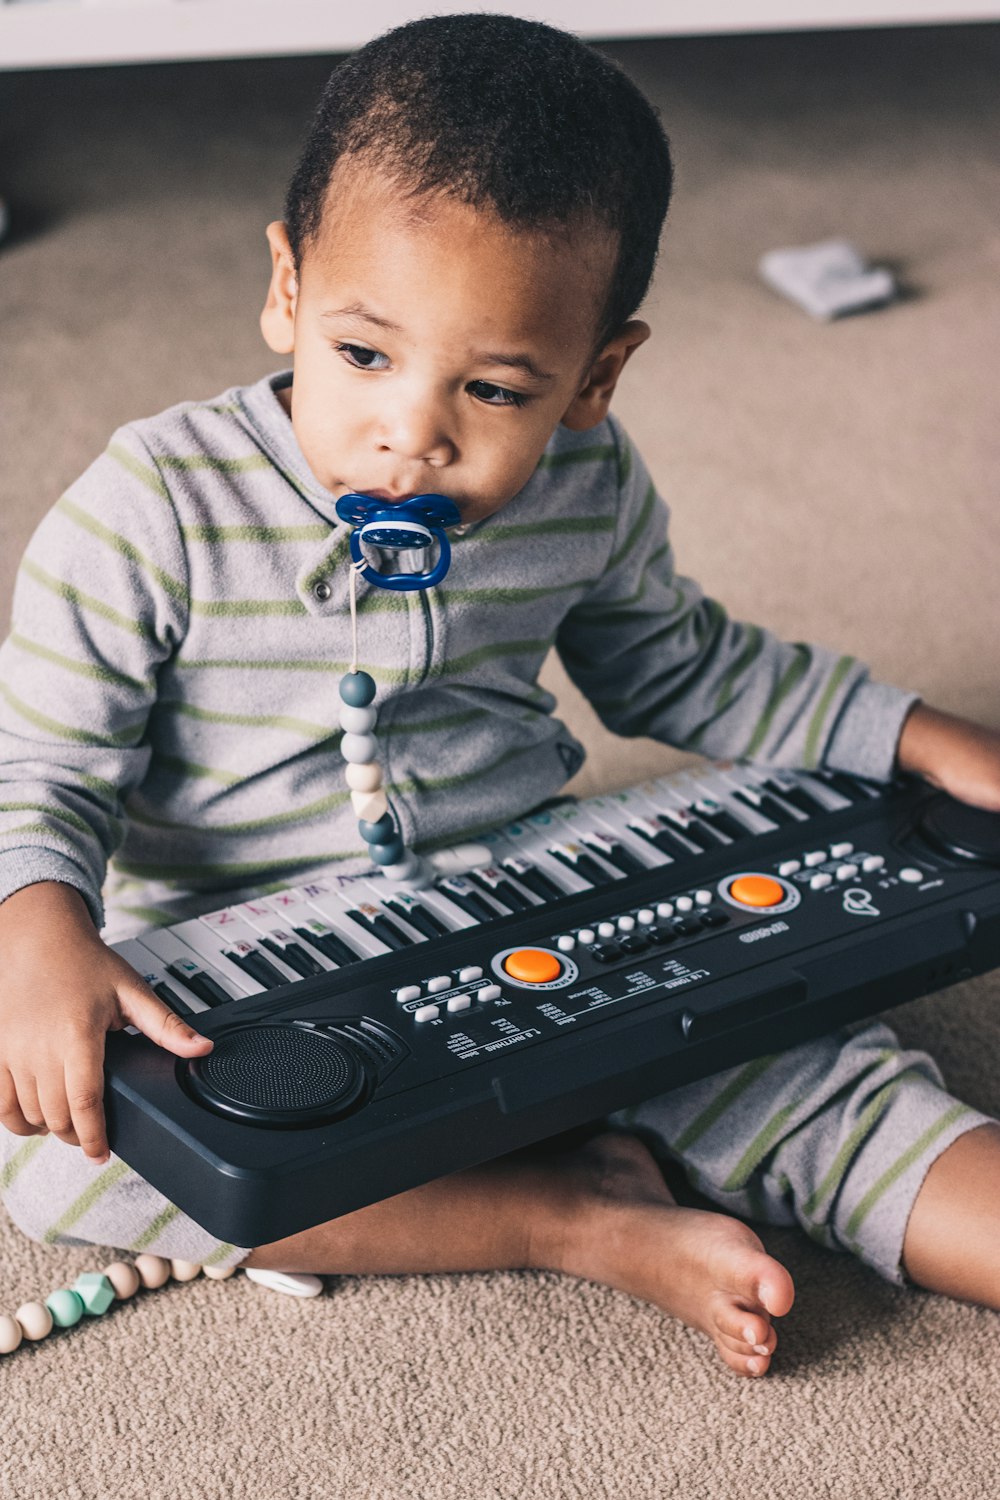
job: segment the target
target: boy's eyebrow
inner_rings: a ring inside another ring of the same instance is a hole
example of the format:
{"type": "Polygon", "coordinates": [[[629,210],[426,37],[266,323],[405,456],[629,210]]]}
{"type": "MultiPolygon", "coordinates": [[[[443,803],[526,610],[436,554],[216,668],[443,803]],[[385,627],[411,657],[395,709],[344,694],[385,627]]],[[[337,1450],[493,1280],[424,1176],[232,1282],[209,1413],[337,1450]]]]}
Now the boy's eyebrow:
{"type": "MultiPolygon", "coordinates": [[[[543,371],[527,353],[484,352],[477,353],[475,358],[484,363],[522,370],[535,381],[548,383],[557,378],[554,374],[543,371]]],[[[402,333],[401,327],[375,313],[360,302],[355,302],[340,308],[324,310],[320,315],[325,319],[344,317],[360,318],[384,330],[395,333],[402,333]]]]}

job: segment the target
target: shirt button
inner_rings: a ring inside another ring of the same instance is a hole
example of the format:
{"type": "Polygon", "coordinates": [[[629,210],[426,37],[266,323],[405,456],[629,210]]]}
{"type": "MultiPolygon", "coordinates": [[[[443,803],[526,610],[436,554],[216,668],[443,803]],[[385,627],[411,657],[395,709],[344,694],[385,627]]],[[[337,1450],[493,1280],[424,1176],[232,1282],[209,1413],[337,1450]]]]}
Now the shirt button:
{"type": "Polygon", "coordinates": [[[320,602],[324,603],[330,599],[332,592],[330,584],[325,580],[320,580],[314,584],[312,592],[315,598],[320,602]]]}

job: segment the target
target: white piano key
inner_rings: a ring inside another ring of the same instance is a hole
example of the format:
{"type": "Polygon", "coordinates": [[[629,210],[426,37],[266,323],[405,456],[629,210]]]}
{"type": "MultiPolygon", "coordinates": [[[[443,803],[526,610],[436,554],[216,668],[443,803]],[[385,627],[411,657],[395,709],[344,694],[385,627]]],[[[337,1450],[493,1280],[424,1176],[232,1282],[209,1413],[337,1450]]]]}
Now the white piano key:
{"type": "Polygon", "coordinates": [[[626,852],[632,855],[647,868],[655,868],[670,862],[669,857],[630,830],[628,826],[626,808],[609,797],[594,797],[585,800],[579,804],[574,826],[581,833],[591,831],[612,837],[622,845],[626,852]]]}
{"type": "Polygon", "coordinates": [[[367,889],[366,900],[375,902],[380,912],[414,943],[427,941],[426,935],[406,920],[401,908],[392,907],[385,904],[384,898],[387,893],[384,889],[380,889],[377,879],[363,882],[367,889]]]}
{"type": "Polygon", "coordinates": [[[178,936],[175,928],[165,927],[151,930],[142,934],[141,942],[167,964],[177,961],[193,962],[202,969],[227,993],[235,999],[263,992],[263,986],[235,966],[230,965],[236,974],[223,976],[219,968],[205,958],[202,953],[178,936]]]}
{"type": "MultiPolygon", "coordinates": [[[[549,854],[543,830],[524,821],[507,824],[502,831],[511,844],[510,852],[534,865],[563,893],[577,893],[593,889],[592,884],[569,869],[549,854]]],[[[547,830],[551,833],[556,830],[554,824],[547,830]]]]}
{"type": "MultiPolygon", "coordinates": [[[[338,966],[318,948],[314,946],[294,930],[297,922],[302,922],[315,914],[307,910],[304,901],[290,906],[280,913],[262,901],[247,901],[231,909],[245,919],[248,924],[262,936],[278,935],[301,946],[305,952],[327,971],[335,970],[338,966]]],[[[263,950],[269,959],[274,956],[267,950],[263,950]]]]}
{"type": "MultiPolygon", "coordinates": [[[[260,948],[257,940],[259,936],[249,925],[241,920],[218,927],[210,926],[209,920],[215,913],[176,924],[172,930],[204,960],[210,963],[225,976],[234,980],[239,976],[255,985],[259,983],[226,954],[225,949],[242,942],[251,944],[280,975],[291,982],[301,977],[266,951],[260,948]]],[[[267,990],[269,986],[261,984],[259,990],[267,990]]]]}
{"type": "Polygon", "coordinates": [[[151,987],[159,983],[166,984],[192,1012],[200,1012],[211,1008],[180,981],[167,973],[165,962],[150,949],[144,946],[140,939],[127,939],[111,945],[141,976],[151,987]]]}

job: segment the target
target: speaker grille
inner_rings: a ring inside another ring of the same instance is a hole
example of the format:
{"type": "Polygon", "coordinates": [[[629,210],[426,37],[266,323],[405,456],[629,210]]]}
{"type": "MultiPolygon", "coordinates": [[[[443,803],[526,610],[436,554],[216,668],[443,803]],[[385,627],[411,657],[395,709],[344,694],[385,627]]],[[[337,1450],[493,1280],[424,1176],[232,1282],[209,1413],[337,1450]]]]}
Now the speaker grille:
{"type": "Polygon", "coordinates": [[[311,1125],[346,1113],[362,1101],[368,1081],[361,1055],[345,1037],[288,1023],[250,1024],[219,1033],[211,1053],[186,1064],[189,1091],[202,1103],[220,1113],[252,1123],[278,1128],[311,1125]]]}

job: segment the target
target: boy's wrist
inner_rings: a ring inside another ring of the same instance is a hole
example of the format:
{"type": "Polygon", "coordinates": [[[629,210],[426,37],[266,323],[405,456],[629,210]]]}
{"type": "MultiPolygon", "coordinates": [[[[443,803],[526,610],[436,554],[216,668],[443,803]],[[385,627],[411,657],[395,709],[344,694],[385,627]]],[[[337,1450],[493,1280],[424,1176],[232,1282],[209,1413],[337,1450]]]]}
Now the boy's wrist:
{"type": "Polygon", "coordinates": [[[78,889],[66,882],[40,881],[20,888],[0,903],[0,927],[36,922],[59,921],[78,927],[83,935],[97,937],[97,932],[86,901],[78,889]]]}

